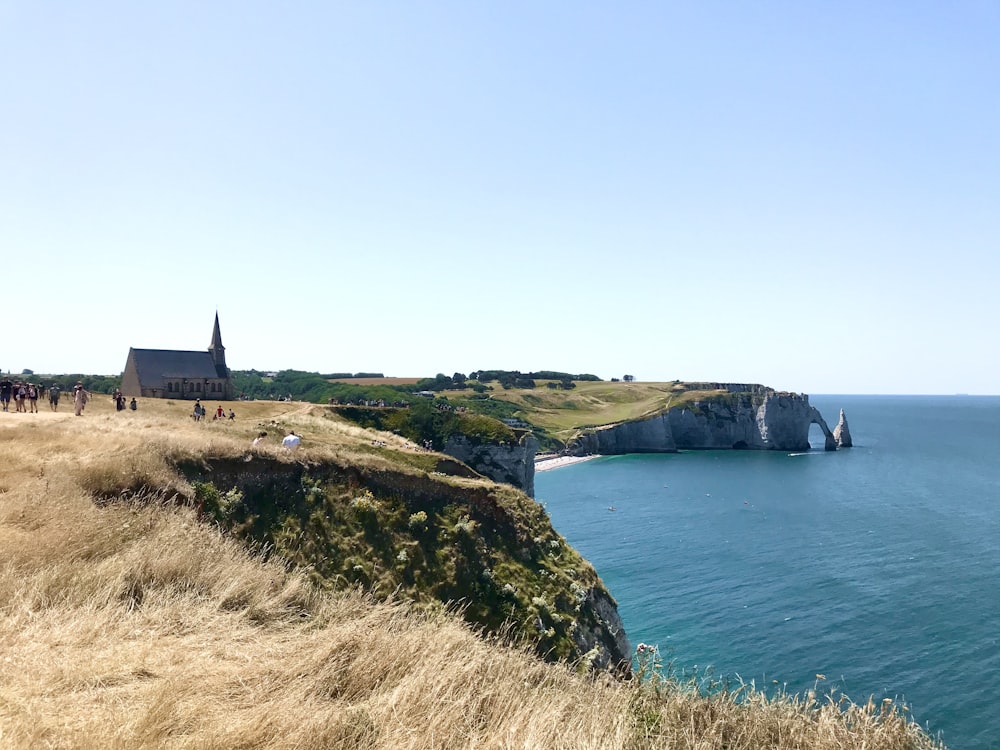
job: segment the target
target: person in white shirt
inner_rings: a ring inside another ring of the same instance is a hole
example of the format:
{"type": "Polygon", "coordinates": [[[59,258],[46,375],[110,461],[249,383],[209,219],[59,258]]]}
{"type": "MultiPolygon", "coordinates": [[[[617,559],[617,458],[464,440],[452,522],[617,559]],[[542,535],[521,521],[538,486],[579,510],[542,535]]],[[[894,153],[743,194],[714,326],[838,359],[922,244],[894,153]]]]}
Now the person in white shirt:
{"type": "Polygon", "coordinates": [[[297,435],[291,429],[288,434],[282,439],[282,446],[287,449],[294,450],[300,446],[301,441],[301,437],[297,435]]]}

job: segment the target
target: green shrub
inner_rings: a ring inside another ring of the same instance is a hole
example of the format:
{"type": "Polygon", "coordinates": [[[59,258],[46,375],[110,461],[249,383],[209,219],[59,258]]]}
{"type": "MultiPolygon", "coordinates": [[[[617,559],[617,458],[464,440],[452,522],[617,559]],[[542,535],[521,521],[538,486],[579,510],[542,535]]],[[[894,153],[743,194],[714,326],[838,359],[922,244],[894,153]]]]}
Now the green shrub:
{"type": "Polygon", "coordinates": [[[206,517],[219,523],[224,523],[229,521],[233,518],[236,508],[243,500],[243,493],[234,487],[224,493],[220,492],[212,482],[195,482],[193,485],[195,493],[195,499],[202,514],[206,517]]]}

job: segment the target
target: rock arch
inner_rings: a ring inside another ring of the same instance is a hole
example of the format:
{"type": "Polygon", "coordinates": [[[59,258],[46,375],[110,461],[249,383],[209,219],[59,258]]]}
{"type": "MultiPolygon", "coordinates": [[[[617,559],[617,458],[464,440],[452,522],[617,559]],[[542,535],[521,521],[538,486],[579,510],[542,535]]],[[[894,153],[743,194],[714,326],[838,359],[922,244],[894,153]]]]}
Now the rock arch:
{"type": "Polygon", "coordinates": [[[829,451],[833,451],[837,450],[837,440],[820,413],[815,407],[810,407],[809,418],[810,416],[810,424],[818,424],[824,433],[825,439],[825,450],[829,451]]]}

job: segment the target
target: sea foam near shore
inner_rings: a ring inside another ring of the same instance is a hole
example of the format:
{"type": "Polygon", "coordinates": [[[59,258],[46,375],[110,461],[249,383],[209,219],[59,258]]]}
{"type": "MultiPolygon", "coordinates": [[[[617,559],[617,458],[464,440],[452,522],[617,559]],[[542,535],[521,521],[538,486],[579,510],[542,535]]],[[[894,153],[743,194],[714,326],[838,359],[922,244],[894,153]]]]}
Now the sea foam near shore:
{"type": "Polygon", "coordinates": [[[536,472],[546,471],[586,461],[597,457],[596,455],[578,456],[546,455],[544,454],[536,457],[534,465],[536,472]]]}

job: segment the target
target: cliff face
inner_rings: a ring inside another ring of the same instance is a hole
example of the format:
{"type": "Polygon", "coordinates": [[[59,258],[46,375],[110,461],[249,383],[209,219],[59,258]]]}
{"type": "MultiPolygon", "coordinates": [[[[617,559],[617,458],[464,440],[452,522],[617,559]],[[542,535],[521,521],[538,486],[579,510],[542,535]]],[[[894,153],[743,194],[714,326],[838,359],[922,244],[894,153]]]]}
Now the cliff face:
{"type": "Polygon", "coordinates": [[[534,497],[534,460],[539,444],[538,440],[530,435],[524,435],[516,445],[504,444],[477,443],[462,435],[450,437],[445,444],[443,452],[461,461],[479,473],[497,482],[510,484],[520,489],[530,496],[534,497]]]}
{"type": "Polygon", "coordinates": [[[739,384],[712,384],[726,389],[727,393],[667,410],[645,419],[602,427],[580,436],[569,448],[576,454],[597,453],[606,455],[643,452],[670,452],[682,449],[743,449],[800,451],[809,449],[808,435],[811,423],[819,424],[825,435],[825,450],[836,450],[836,442],[821,414],[809,404],[807,395],[780,393],[758,386],[739,384]]]}
{"type": "Polygon", "coordinates": [[[333,408],[333,412],[363,427],[399,434],[419,444],[431,443],[442,452],[463,463],[479,474],[495,481],[518,487],[530,496],[534,495],[534,458],[539,446],[538,440],[529,434],[519,436],[519,432],[490,417],[446,409],[438,409],[419,398],[411,408],[339,406],[333,408]]]}
{"type": "MultiPolygon", "coordinates": [[[[440,470],[430,473],[340,464],[332,461],[304,464],[250,454],[244,457],[186,462],[178,468],[193,486],[201,517],[219,524],[226,531],[277,553],[291,564],[309,569],[320,586],[352,586],[424,603],[460,604],[462,617],[486,631],[533,644],[541,657],[571,661],[587,660],[593,667],[629,671],[631,651],[615,602],[591,565],[557,534],[543,508],[515,488],[470,477],[466,467],[461,478],[448,477],[440,470]]],[[[520,450],[533,458],[533,447],[527,443],[520,450]]]]}
{"type": "Polygon", "coordinates": [[[590,664],[594,668],[604,670],[608,669],[622,671],[625,664],[629,663],[631,656],[631,646],[618,612],[616,603],[604,587],[593,587],[588,591],[581,604],[577,625],[573,632],[572,636],[579,653],[591,656],[590,664]]]}
{"type": "Polygon", "coordinates": [[[590,453],[608,455],[649,452],[669,452],[677,450],[668,413],[664,413],[651,418],[598,428],[582,436],[570,446],[572,451],[581,455],[590,453]]]}

